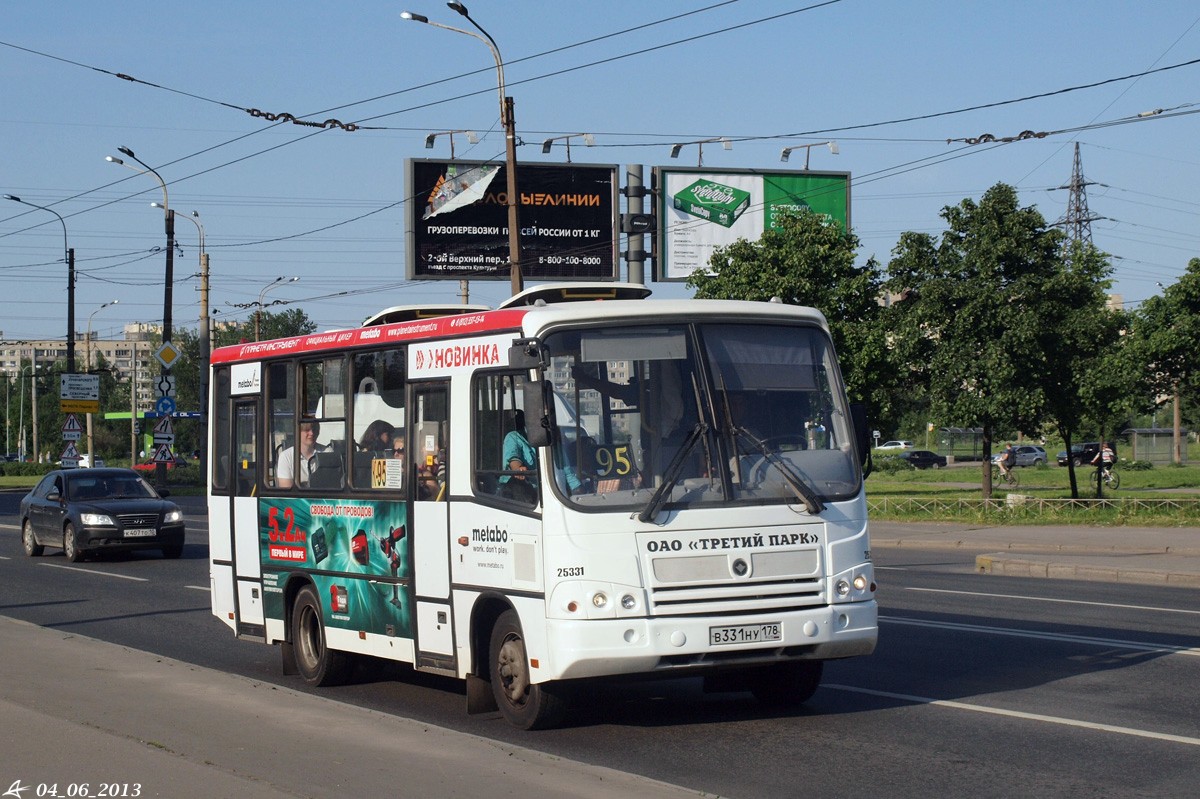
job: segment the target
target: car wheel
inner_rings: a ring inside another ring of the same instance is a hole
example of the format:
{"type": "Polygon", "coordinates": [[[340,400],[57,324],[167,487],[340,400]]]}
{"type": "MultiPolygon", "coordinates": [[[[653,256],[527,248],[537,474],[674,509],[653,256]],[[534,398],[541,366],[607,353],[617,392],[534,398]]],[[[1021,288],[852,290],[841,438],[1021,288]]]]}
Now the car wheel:
{"type": "Polygon", "coordinates": [[[936,462],[932,464],[932,468],[937,469],[941,469],[943,464],[936,462]]]}
{"type": "Polygon", "coordinates": [[[27,556],[32,557],[37,557],[42,555],[44,551],[44,546],[37,544],[31,521],[25,520],[22,527],[22,542],[24,550],[27,556]]]}
{"type": "Polygon", "coordinates": [[[70,563],[75,563],[80,562],[84,556],[84,551],[79,548],[77,543],[75,529],[72,524],[68,522],[64,527],[63,538],[63,549],[64,555],[70,563]]]}

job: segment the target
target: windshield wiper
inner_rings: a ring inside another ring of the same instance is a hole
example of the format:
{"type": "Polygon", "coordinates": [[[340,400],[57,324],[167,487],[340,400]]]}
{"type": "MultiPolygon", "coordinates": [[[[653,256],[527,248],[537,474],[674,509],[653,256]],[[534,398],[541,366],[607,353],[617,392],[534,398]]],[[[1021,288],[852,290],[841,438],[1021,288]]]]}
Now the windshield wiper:
{"type": "Polygon", "coordinates": [[[662,483],[651,497],[646,506],[638,515],[639,522],[651,522],[665,498],[675,486],[687,457],[696,444],[708,431],[708,424],[699,420],[692,430],[688,438],[672,460],[664,474],[662,483]]]}
{"type": "Polygon", "coordinates": [[[776,468],[784,477],[786,481],[798,498],[802,500],[810,514],[817,514],[823,511],[826,507],[815,491],[792,468],[787,461],[779,457],[778,453],[770,449],[762,439],[760,439],[744,427],[734,426],[732,429],[735,435],[743,438],[752,443],[757,450],[762,453],[765,460],[776,468]]]}

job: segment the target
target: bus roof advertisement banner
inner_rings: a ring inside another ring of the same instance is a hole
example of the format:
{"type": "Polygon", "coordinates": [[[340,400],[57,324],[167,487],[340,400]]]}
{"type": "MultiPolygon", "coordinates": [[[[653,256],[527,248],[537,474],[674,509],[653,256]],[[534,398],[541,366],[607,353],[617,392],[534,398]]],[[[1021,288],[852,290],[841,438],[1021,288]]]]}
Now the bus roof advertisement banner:
{"type": "Polygon", "coordinates": [[[655,167],[655,182],[659,194],[660,243],[654,278],[660,281],[685,281],[696,269],[706,269],[715,250],[741,239],[757,241],[765,230],[777,226],[777,218],[782,213],[807,209],[827,216],[850,229],[850,172],[768,172],[757,170],[713,170],[702,168],[680,169],[655,167]]]}
{"type": "MultiPolygon", "coordinates": [[[[506,166],[502,163],[455,160],[408,159],[406,163],[408,208],[406,215],[408,236],[407,279],[509,279],[509,252],[506,166]]],[[[617,166],[611,165],[549,164],[520,164],[518,169],[521,269],[524,280],[616,280],[618,272],[617,166]]]]}

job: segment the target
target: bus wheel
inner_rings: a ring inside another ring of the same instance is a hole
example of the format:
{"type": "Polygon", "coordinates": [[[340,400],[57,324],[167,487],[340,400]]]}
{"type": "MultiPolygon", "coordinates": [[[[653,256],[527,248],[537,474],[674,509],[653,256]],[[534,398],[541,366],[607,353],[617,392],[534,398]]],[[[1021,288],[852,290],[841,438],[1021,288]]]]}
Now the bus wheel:
{"type": "Polygon", "coordinates": [[[327,686],[341,684],[348,678],[353,665],[351,657],[345,653],[330,650],[327,646],[321,610],[315,590],[310,586],[306,586],[297,593],[292,615],[292,639],[298,671],[307,684],[314,686],[327,686]]]}
{"type": "Polygon", "coordinates": [[[508,610],[499,617],[492,631],[489,650],[490,677],[493,694],[504,717],[513,725],[524,730],[543,729],[553,727],[560,723],[565,714],[566,706],[564,699],[545,683],[534,684],[530,683],[530,667],[518,616],[514,610],[508,610]]]}
{"type": "Polygon", "coordinates": [[[775,707],[794,708],[804,703],[813,696],[820,684],[823,671],[823,660],[801,660],[783,663],[753,672],[748,675],[749,686],[756,699],[763,704],[775,707]]]}

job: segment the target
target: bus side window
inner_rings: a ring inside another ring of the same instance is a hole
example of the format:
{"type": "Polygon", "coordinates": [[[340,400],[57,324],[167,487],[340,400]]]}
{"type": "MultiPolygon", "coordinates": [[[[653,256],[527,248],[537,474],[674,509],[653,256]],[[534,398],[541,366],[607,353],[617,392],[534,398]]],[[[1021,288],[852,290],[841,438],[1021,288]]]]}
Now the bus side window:
{"type": "Polygon", "coordinates": [[[519,420],[521,413],[516,406],[517,398],[522,395],[525,373],[492,373],[476,377],[473,394],[473,479],[476,494],[501,497],[525,505],[536,505],[538,500],[537,457],[525,467],[528,471],[514,471],[505,460],[506,442],[514,441],[519,432],[519,420]]]}

